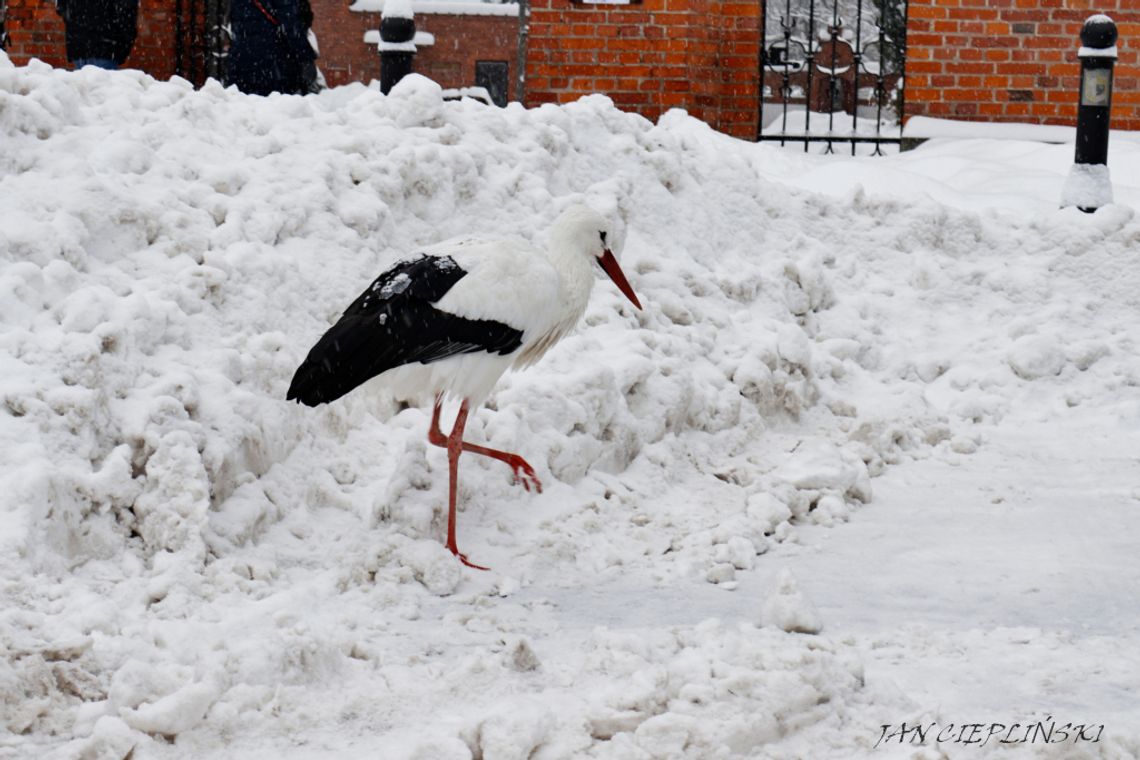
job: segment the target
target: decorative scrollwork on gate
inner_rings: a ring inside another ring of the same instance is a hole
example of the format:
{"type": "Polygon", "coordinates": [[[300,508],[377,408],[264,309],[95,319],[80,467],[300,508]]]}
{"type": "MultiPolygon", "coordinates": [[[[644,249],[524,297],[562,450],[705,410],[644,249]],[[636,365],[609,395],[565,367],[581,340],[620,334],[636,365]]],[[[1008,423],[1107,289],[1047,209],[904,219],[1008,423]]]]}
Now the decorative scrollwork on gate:
{"type": "Polygon", "coordinates": [[[760,140],[803,141],[805,152],[811,143],[824,143],[826,152],[834,152],[835,143],[850,143],[853,156],[859,143],[874,144],[874,153],[882,154],[881,145],[901,141],[902,86],[905,63],[905,34],[906,0],[764,0],[763,6],[760,140]],[[855,21],[845,21],[844,13],[855,21]]]}

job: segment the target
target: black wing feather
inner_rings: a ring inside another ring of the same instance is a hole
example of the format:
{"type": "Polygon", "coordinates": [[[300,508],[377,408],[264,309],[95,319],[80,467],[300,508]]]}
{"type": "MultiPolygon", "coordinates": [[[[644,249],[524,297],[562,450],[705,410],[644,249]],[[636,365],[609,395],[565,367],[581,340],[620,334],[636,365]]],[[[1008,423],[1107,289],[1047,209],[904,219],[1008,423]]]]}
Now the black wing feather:
{"type": "Polygon", "coordinates": [[[423,256],[399,263],[379,276],[346,310],[342,316],[314,346],[295,374],[286,397],[313,406],[335,400],[384,371],[413,362],[426,364],[460,354],[482,351],[504,355],[516,350],[522,342],[522,331],[496,321],[467,319],[436,309],[433,305],[467,274],[450,256],[423,256]]]}

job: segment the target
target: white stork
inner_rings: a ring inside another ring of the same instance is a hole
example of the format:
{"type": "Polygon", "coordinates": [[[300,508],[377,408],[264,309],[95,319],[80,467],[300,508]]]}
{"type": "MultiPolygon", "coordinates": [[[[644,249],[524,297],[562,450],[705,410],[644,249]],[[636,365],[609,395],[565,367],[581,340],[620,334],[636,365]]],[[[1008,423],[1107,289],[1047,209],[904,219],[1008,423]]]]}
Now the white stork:
{"type": "Polygon", "coordinates": [[[585,310],[594,279],[593,264],[597,263],[638,309],[642,307],[608,246],[609,225],[603,216],[589,207],[575,204],[560,215],[549,230],[549,248],[544,252],[518,237],[461,237],[434,245],[386,270],[353,302],[311,350],[293,377],[286,399],[313,406],[332,401],[374,378],[399,398],[418,398],[429,392],[435,397],[428,442],[448,450],[449,480],[447,548],[466,566],[480,569],[459,552],[456,541],[457,465],[462,450],[505,461],[525,488],[542,489],[534,470],[521,456],[465,442],[462,438],[470,406],[481,404],[504,371],[533,364],[575,327],[585,310]],[[462,401],[451,434],[445,437],[439,429],[440,406],[446,396],[462,401]]]}

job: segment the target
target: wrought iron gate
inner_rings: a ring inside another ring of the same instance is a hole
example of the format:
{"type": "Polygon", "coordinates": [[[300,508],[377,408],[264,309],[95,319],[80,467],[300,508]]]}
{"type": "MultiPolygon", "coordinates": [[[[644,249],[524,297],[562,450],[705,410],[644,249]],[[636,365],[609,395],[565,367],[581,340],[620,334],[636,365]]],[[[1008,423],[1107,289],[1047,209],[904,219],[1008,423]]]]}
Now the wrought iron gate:
{"type": "Polygon", "coordinates": [[[849,145],[854,156],[858,145],[872,144],[874,154],[881,155],[883,144],[900,144],[903,107],[903,77],[905,68],[907,0],[762,0],[760,125],[758,139],[797,143],[802,141],[806,153],[812,144],[825,144],[824,153],[834,153],[836,144],[849,145]]]}
{"type": "Polygon", "coordinates": [[[175,40],[175,73],[200,87],[208,77],[224,82],[224,58],[227,39],[225,26],[229,13],[229,0],[175,0],[175,17],[176,21],[175,40]]]}

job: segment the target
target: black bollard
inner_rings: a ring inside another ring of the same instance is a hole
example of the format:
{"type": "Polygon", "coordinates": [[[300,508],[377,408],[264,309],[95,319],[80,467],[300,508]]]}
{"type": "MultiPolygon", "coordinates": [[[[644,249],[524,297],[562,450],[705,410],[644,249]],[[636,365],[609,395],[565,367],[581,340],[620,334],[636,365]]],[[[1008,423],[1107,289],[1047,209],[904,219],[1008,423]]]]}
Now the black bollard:
{"type": "Polygon", "coordinates": [[[416,47],[413,41],[415,34],[415,23],[410,3],[399,3],[388,0],[381,18],[379,51],[381,59],[381,71],[380,84],[382,93],[388,94],[394,85],[412,71],[416,47]],[[396,10],[392,13],[388,12],[389,5],[396,10]]]}
{"type": "Polygon", "coordinates": [[[1118,34],[1116,25],[1110,17],[1098,14],[1087,18],[1080,34],[1082,46],[1078,53],[1081,69],[1075,148],[1075,162],[1063,191],[1062,206],[1074,205],[1088,214],[1113,201],[1112,189],[1107,162],[1113,70],[1117,55],[1116,43],[1118,34]]]}

